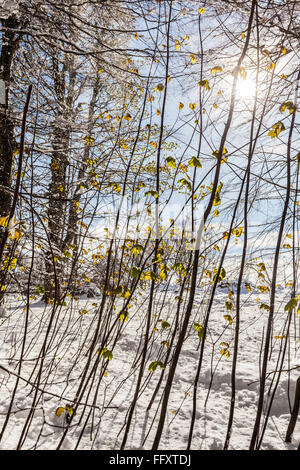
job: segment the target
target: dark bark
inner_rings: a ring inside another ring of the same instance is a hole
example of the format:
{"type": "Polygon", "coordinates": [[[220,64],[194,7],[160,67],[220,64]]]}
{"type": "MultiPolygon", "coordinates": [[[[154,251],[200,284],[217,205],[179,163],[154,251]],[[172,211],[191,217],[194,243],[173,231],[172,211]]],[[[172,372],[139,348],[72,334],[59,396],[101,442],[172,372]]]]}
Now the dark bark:
{"type": "Polygon", "coordinates": [[[285,439],[285,442],[290,443],[291,441],[292,436],[296,424],[299,411],[300,401],[300,377],[297,379],[296,386],[293,409],[291,415],[290,421],[288,427],[285,439]]]}
{"type": "Polygon", "coordinates": [[[0,59],[0,80],[4,82],[5,90],[5,97],[1,97],[4,104],[0,105],[0,217],[5,217],[9,215],[12,198],[11,187],[11,176],[13,159],[14,145],[14,121],[12,112],[9,106],[9,91],[12,80],[12,65],[13,59],[18,43],[18,36],[9,30],[18,28],[18,22],[14,15],[8,18],[2,21],[3,30],[2,33],[2,41],[0,59]]]}

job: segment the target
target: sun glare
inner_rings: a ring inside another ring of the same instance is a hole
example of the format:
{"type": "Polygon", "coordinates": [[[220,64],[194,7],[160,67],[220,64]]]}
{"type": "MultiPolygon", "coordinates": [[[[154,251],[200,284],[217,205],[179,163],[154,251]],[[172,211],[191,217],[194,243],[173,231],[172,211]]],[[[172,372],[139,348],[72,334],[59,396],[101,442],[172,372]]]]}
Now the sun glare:
{"type": "Polygon", "coordinates": [[[253,100],[255,96],[255,82],[251,77],[247,77],[244,79],[240,77],[239,76],[237,83],[236,94],[237,98],[244,100],[253,100]]]}

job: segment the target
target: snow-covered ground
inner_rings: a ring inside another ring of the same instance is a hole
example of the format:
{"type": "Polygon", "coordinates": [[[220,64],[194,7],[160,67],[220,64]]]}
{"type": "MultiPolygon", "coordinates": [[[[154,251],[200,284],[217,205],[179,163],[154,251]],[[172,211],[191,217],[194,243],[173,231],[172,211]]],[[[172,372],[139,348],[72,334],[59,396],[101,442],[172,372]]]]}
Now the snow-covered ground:
{"type": "MultiPolygon", "coordinates": [[[[0,369],[0,426],[4,423],[18,373],[20,378],[9,421],[0,445],[3,450],[16,448],[32,404],[41,364],[41,374],[34,414],[21,449],[56,449],[66,426],[66,415],[55,416],[57,409],[73,402],[87,358],[88,349],[96,321],[100,298],[92,299],[82,298],[65,306],[54,317],[46,346],[46,355],[41,354],[52,307],[33,300],[30,307],[27,337],[21,371],[18,370],[25,325],[24,299],[9,296],[5,314],[0,320],[0,365],[11,373],[0,369]]],[[[94,398],[102,363],[98,366],[90,392],[88,387],[62,445],[62,449],[74,449],[80,436],[79,449],[119,449],[123,438],[126,415],[134,394],[139,368],[148,302],[148,296],[143,293],[132,304],[128,321],[116,323],[123,328],[113,348],[112,342],[106,346],[114,352],[94,398]]],[[[223,449],[226,433],[231,394],[231,366],[235,324],[234,313],[232,325],[225,319],[226,311],[227,290],[218,289],[210,320],[198,389],[196,421],[191,449],[223,449]],[[229,358],[220,352],[228,342],[229,358]]],[[[230,449],[248,449],[255,419],[259,386],[259,374],[262,336],[266,326],[268,312],[258,306],[268,299],[264,295],[244,292],[242,298],[240,342],[236,381],[237,389],[233,428],[230,449]]],[[[169,341],[174,325],[175,306],[174,299],[179,293],[174,290],[158,292],[152,313],[151,337],[140,395],[134,412],[126,449],[151,449],[160,411],[158,407],[169,368],[167,363],[162,384],[150,410],[147,409],[161,373],[160,366],[153,373],[148,370],[151,361],[163,360],[168,349],[162,341],[169,341]],[[170,326],[164,329],[158,320],[165,320],[170,326]]],[[[173,384],[160,449],[186,449],[192,408],[193,383],[199,359],[199,339],[193,325],[194,321],[201,323],[205,309],[202,290],[196,293],[190,327],[182,349],[173,384]]],[[[293,404],[295,386],[300,370],[299,316],[292,323],[286,357],[261,448],[266,449],[295,449],[300,441],[300,421],[296,426],[292,443],[285,445],[284,440],[290,416],[290,408],[293,404]]],[[[274,385],[278,376],[274,373],[279,352],[286,338],[280,338],[288,314],[284,310],[285,300],[282,292],[278,290],[276,314],[272,334],[272,353],[268,367],[269,374],[266,389],[266,400],[270,385],[274,385]]],[[[112,321],[116,319],[116,311],[112,311],[112,321]]],[[[182,303],[181,320],[185,310],[182,303]]]]}

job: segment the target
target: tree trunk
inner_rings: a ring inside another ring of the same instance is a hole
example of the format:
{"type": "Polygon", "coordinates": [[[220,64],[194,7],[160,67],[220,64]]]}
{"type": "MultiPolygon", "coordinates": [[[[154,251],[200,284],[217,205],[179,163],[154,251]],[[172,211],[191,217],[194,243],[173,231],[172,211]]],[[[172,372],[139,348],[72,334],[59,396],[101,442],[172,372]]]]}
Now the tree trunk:
{"type": "MultiPolygon", "coordinates": [[[[3,28],[1,41],[0,64],[0,158],[0,218],[7,218],[10,213],[12,201],[11,180],[13,162],[14,144],[14,120],[11,108],[9,106],[9,91],[12,78],[12,63],[14,55],[18,42],[18,38],[15,33],[10,31],[8,28],[15,29],[19,26],[15,16],[10,17],[2,20],[2,24],[3,28]]],[[[0,225],[0,245],[4,249],[7,235],[5,232],[5,222],[0,225]]],[[[4,280],[7,273],[3,272],[0,279],[0,286],[4,285],[4,280]]],[[[4,295],[4,291],[0,289],[0,304],[4,295]]]]}
{"type": "MultiPolygon", "coordinates": [[[[49,186],[49,202],[47,214],[48,222],[48,231],[49,249],[45,257],[44,299],[47,303],[55,299],[59,302],[61,295],[61,287],[63,280],[62,250],[65,219],[65,215],[67,195],[67,167],[69,163],[69,154],[68,156],[71,129],[68,121],[72,112],[68,97],[66,99],[66,73],[68,70],[70,78],[73,61],[68,62],[68,57],[64,58],[64,63],[61,71],[59,68],[59,63],[58,59],[55,55],[53,58],[53,76],[56,104],[56,113],[54,127],[52,147],[53,148],[51,164],[51,180],[49,186]]],[[[69,88],[72,87],[73,79],[69,79],[69,88]]]]}
{"type": "Polygon", "coordinates": [[[296,424],[299,411],[300,401],[300,377],[297,379],[295,393],[293,410],[292,411],[291,416],[286,435],[285,442],[290,443],[291,441],[294,430],[296,424]]]}
{"type": "MultiPolygon", "coordinates": [[[[12,80],[11,70],[13,57],[17,46],[18,41],[14,32],[10,32],[8,29],[3,29],[2,34],[2,44],[0,58],[0,79],[1,83],[0,112],[0,217],[8,217],[12,198],[11,187],[11,177],[13,160],[14,144],[14,119],[8,102],[10,85],[12,80]]],[[[19,26],[16,17],[12,16],[2,21],[3,28],[7,28],[15,29],[19,26]]]]}

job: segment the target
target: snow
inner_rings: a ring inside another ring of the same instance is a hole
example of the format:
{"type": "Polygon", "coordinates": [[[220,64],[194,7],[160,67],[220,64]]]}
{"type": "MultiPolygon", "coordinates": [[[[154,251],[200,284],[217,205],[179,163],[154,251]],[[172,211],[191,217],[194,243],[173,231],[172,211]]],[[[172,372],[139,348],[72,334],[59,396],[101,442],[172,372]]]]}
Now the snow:
{"type": "Polygon", "coordinates": [[[19,11],[19,5],[20,1],[18,0],[4,0],[4,1],[0,7],[0,18],[1,18],[5,19],[14,14],[15,15],[17,15],[19,11]]]}
{"type": "MultiPolygon", "coordinates": [[[[42,369],[42,374],[34,416],[21,449],[56,449],[66,426],[65,415],[56,416],[56,409],[72,402],[80,380],[80,376],[87,359],[87,351],[97,317],[97,309],[101,300],[81,297],[78,301],[69,301],[54,318],[42,369]],[[78,315],[85,310],[90,313],[78,315]]],[[[113,359],[109,362],[106,375],[101,382],[95,403],[93,393],[81,399],[87,406],[80,405],[62,444],[62,449],[74,449],[89,411],[94,406],[79,444],[78,449],[119,449],[123,438],[125,418],[134,393],[139,367],[139,354],[144,336],[148,295],[142,292],[131,307],[128,321],[121,324],[122,332],[113,351],[113,359]]],[[[209,326],[197,395],[197,410],[192,445],[192,449],[222,449],[226,434],[231,394],[231,366],[235,321],[230,326],[224,318],[227,289],[218,289],[209,326]],[[221,355],[221,342],[229,342],[230,358],[221,355]]],[[[230,450],[248,449],[254,424],[258,397],[261,340],[268,313],[258,308],[259,303],[266,301],[263,294],[258,301],[243,291],[238,363],[236,381],[236,404],[230,450]]],[[[169,368],[167,364],[162,386],[149,412],[147,408],[161,373],[159,366],[153,374],[148,371],[149,364],[158,359],[159,351],[167,352],[160,342],[167,338],[174,325],[174,297],[179,294],[173,286],[169,291],[157,290],[148,356],[140,394],[134,413],[126,449],[151,449],[159,416],[156,412],[169,368]],[[153,327],[157,319],[167,320],[172,326],[164,331],[158,322],[154,332],[153,327]]],[[[193,320],[200,322],[204,311],[203,292],[199,288],[195,297],[193,315],[188,333],[182,349],[171,392],[160,449],[171,450],[186,448],[192,409],[193,384],[199,356],[199,339],[193,328],[193,320]]],[[[53,307],[35,301],[30,304],[28,334],[18,388],[12,408],[12,413],[1,443],[1,449],[15,449],[33,401],[38,370],[36,365],[45,337],[53,307]]],[[[300,422],[297,423],[291,445],[284,442],[300,366],[299,347],[299,319],[298,324],[292,325],[289,353],[285,361],[261,448],[278,450],[295,449],[300,441],[300,422]]],[[[3,424],[15,383],[24,331],[25,305],[24,299],[8,296],[6,309],[0,320],[0,365],[7,370],[0,369],[0,427],[3,424]]],[[[272,337],[272,356],[269,362],[266,398],[276,367],[277,356],[284,341],[273,337],[280,334],[287,318],[282,306],[284,302],[283,292],[277,291],[277,306],[272,337]]],[[[100,378],[100,366],[96,377],[100,378]]],[[[94,392],[97,379],[92,388],[94,392]]]]}

